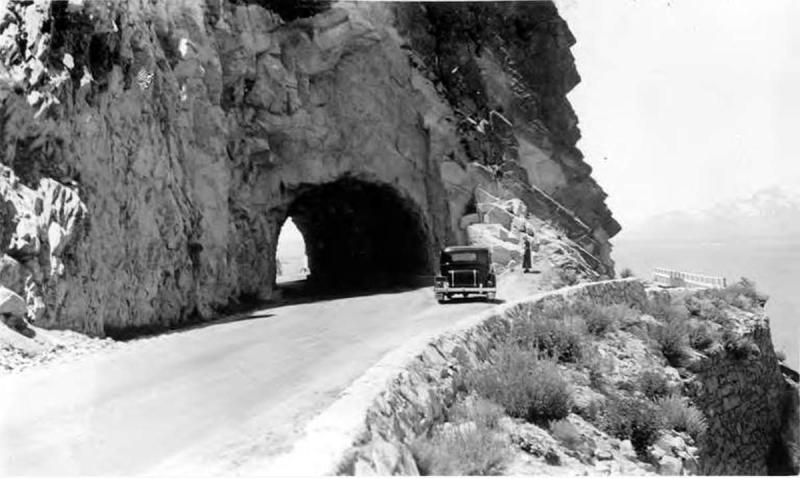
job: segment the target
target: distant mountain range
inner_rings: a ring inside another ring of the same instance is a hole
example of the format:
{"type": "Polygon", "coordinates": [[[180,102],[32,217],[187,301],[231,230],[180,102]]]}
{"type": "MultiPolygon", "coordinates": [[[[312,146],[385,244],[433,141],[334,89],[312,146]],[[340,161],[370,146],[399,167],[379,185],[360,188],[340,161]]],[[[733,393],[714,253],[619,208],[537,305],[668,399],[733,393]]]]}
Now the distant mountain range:
{"type": "Polygon", "coordinates": [[[702,210],[690,211],[674,211],[653,216],[640,224],[623,230],[623,239],[654,239],[700,241],[776,241],[780,242],[795,241],[800,245],[800,192],[775,187],[761,190],[748,197],[718,203],[702,210]]]}

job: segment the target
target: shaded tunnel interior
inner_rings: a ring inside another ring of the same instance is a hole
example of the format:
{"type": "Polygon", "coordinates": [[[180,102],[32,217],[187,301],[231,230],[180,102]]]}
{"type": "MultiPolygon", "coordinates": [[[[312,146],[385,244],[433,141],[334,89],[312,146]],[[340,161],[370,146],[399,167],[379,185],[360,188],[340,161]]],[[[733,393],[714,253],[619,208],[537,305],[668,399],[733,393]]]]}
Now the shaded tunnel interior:
{"type": "Polygon", "coordinates": [[[308,283],[318,288],[342,290],[347,289],[364,289],[409,284],[418,276],[432,273],[430,246],[424,220],[411,200],[402,198],[391,186],[350,178],[320,185],[301,187],[289,206],[288,213],[304,237],[309,270],[308,283]]]}

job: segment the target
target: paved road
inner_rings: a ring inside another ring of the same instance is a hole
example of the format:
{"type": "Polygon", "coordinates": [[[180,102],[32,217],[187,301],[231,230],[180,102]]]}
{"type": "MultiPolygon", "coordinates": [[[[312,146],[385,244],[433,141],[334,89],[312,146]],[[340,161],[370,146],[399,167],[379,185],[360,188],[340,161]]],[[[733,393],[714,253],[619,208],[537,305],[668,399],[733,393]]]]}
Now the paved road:
{"type": "MultiPolygon", "coordinates": [[[[479,302],[440,305],[435,302],[430,288],[281,306],[258,311],[238,320],[228,320],[185,331],[147,338],[71,363],[65,363],[0,378],[0,474],[234,474],[255,460],[285,452],[300,435],[305,424],[335,400],[338,394],[389,351],[419,333],[440,328],[465,315],[485,310],[493,305],[479,302]]],[[[502,278],[500,299],[512,300],[536,291],[529,279],[518,275],[502,278]]]]}

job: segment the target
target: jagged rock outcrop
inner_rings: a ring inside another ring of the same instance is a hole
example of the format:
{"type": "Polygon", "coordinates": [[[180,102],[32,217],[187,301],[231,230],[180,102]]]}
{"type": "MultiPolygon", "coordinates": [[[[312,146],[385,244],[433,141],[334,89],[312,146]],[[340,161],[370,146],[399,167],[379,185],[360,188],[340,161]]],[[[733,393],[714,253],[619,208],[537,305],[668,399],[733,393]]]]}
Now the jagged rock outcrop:
{"type": "Polygon", "coordinates": [[[275,271],[275,248],[281,224],[290,215],[306,237],[312,279],[373,282],[394,275],[426,273],[434,268],[438,246],[467,240],[462,222],[477,186],[501,187],[526,202],[533,213],[555,219],[586,249],[610,266],[608,238],[619,230],[575,145],[578,138],[575,116],[564,96],[579,80],[568,48],[574,40],[552,4],[500,4],[475,8],[461,5],[344,3],[291,6],[247,0],[93,2],[77,0],[9,0],[0,4],[0,97],[3,103],[0,142],[7,171],[3,176],[2,243],[4,284],[27,298],[29,316],[45,326],[73,328],[99,334],[143,326],[167,326],[206,316],[238,298],[271,297],[275,271]]]}
{"type": "MultiPolygon", "coordinates": [[[[565,95],[580,81],[570,49],[575,40],[553,4],[548,2],[465,3],[456,4],[417,4],[399,11],[401,32],[408,36],[424,72],[441,80],[443,92],[454,112],[461,143],[468,160],[488,165],[500,179],[501,188],[526,202],[533,213],[542,218],[556,218],[584,247],[610,264],[610,249],[607,240],[621,229],[604,203],[606,195],[591,177],[591,167],[582,161],[584,155],[574,146],[580,136],[577,118],[565,95]]],[[[462,158],[450,157],[448,161],[459,162],[462,158]]]]}
{"type": "MultiPolygon", "coordinates": [[[[478,186],[475,192],[477,213],[467,215],[462,218],[462,226],[467,232],[467,237],[470,244],[488,247],[491,251],[495,270],[499,273],[521,267],[525,240],[531,244],[532,256],[546,262],[545,275],[554,271],[559,282],[562,278],[572,278],[568,285],[584,280],[595,280],[601,277],[601,273],[607,272],[602,261],[587,251],[548,221],[544,221],[530,214],[525,203],[517,198],[503,200],[478,186]]],[[[501,185],[498,189],[501,194],[506,192],[501,185]]]]}

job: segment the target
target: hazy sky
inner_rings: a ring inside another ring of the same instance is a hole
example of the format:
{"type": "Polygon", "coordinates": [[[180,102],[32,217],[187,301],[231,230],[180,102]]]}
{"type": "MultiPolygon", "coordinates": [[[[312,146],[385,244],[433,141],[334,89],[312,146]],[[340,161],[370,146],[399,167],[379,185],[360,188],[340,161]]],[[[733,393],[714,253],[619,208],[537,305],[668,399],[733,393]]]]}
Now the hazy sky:
{"type": "Polygon", "coordinates": [[[797,190],[800,186],[800,155],[795,153],[800,133],[800,5],[798,0],[591,0],[564,0],[556,2],[578,41],[572,50],[583,81],[568,95],[578,114],[583,137],[578,145],[594,169],[594,176],[609,194],[608,203],[623,227],[636,223],[640,218],[667,210],[696,208],[775,185],[797,190]]]}

